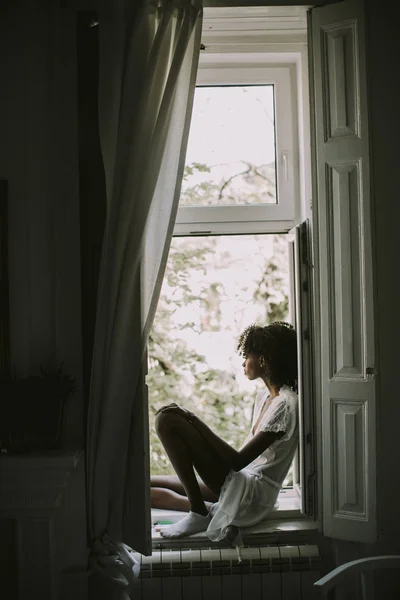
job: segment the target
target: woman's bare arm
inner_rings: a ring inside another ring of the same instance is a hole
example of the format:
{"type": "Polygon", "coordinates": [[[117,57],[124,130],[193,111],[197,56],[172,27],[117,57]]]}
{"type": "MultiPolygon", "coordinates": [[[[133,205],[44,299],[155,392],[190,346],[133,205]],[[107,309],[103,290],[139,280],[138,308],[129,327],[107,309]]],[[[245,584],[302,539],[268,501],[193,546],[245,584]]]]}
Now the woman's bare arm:
{"type": "Polygon", "coordinates": [[[196,428],[206,440],[234,471],[239,471],[248,465],[277,440],[281,438],[285,432],[259,432],[239,451],[236,450],[212,431],[203,421],[194,415],[190,415],[190,420],[196,428]]]}

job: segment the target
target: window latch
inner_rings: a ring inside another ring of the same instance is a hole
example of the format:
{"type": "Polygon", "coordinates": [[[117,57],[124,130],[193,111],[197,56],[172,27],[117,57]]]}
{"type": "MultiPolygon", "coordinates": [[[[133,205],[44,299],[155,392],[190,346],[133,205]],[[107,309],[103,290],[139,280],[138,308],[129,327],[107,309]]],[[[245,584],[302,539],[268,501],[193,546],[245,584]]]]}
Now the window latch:
{"type": "Polygon", "coordinates": [[[372,380],[375,378],[376,372],[375,368],[373,367],[367,367],[366,370],[366,377],[368,380],[372,380]]]}
{"type": "Polygon", "coordinates": [[[288,164],[288,156],[289,154],[287,150],[283,150],[285,151],[282,151],[281,157],[283,168],[284,178],[287,183],[289,181],[288,164]]]}

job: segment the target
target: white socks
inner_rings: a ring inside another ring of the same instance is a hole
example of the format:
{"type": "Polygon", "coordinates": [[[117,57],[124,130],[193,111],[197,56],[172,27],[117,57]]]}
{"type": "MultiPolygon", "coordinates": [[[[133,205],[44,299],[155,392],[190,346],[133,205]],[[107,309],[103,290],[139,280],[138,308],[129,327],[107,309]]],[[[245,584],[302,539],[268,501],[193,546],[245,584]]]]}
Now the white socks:
{"type": "Polygon", "coordinates": [[[188,515],[173,525],[168,525],[160,531],[160,535],[165,538],[177,538],[190,535],[201,532],[206,530],[211,519],[211,515],[202,515],[191,511],[188,515]]]}

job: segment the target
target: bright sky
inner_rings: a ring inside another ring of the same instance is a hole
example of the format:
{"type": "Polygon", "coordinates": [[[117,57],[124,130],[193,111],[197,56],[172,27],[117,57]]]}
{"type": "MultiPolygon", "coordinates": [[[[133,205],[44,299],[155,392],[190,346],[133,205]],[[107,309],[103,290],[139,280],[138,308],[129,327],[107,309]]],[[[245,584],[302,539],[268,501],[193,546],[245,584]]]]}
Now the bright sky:
{"type": "MultiPolygon", "coordinates": [[[[196,88],[192,119],[186,159],[186,165],[195,162],[204,163],[210,166],[217,165],[223,166],[212,170],[212,175],[219,182],[223,176],[227,177],[243,170],[243,160],[256,165],[273,163],[275,158],[274,110],[273,85],[262,86],[200,87],[196,88]]],[[[195,174],[182,187],[194,185],[204,179],[210,179],[211,175],[195,174]]]]}

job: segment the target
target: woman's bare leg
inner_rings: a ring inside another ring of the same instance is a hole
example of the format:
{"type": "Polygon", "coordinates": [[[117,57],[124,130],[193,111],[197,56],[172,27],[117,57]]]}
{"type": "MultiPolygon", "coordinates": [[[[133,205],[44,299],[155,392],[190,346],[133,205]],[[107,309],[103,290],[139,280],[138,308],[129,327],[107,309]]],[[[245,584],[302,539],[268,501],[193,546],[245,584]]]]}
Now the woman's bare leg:
{"type": "MultiPolygon", "coordinates": [[[[151,486],[152,508],[161,508],[173,510],[190,510],[190,505],[187,499],[185,490],[177,475],[155,475],[151,477],[151,486]],[[181,507],[185,506],[186,508],[177,508],[178,504],[181,507]],[[168,494],[168,490],[173,493],[168,494]]],[[[208,487],[198,476],[197,479],[198,483],[204,501],[214,503],[218,501],[218,496],[213,492],[208,487]]]]}
{"type": "Polygon", "coordinates": [[[156,428],[160,439],[168,455],[188,498],[191,510],[200,515],[208,514],[194,467],[207,487],[214,493],[214,498],[219,495],[222,485],[229,470],[228,466],[205,440],[193,425],[180,415],[173,412],[166,411],[159,413],[156,419],[156,428]]]}
{"type": "Polygon", "coordinates": [[[177,493],[172,490],[166,488],[156,487],[151,487],[151,507],[154,508],[186,512],[190,512],[190,503],[186,495],[182,495],[177,493]]]}
{"type": "Polygon", "coordinates": [[[151,487],[165,488],[172,490],[181,495],[185,495],[185,490],[177,475],[151,475],[151,487]]]}

